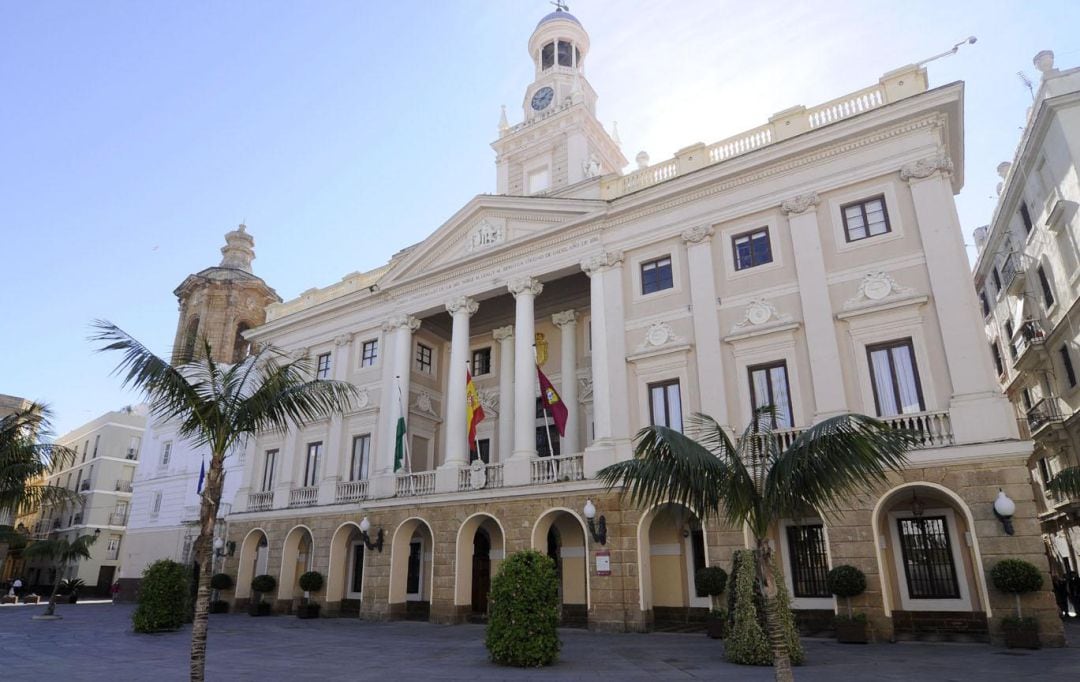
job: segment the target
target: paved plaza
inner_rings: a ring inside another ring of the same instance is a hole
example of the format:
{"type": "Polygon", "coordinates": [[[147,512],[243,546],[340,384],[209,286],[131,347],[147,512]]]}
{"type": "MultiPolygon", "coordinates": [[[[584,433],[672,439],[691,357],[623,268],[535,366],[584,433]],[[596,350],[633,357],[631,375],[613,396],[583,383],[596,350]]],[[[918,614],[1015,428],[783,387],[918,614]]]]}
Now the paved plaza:
{"type": "MultiPolygon", "coordinates": [[[[241,614],[212,616],[207,669],[209,680],[268,680],[405,679],[488,680],[508,679],[623,680],[772,680],[771,669],[736,666],[723,661],[722,644],[697,634],[602,634],[576,630],[562,630],[563,649],[558,665],[542,670],[516,670],[490,664],[484,650],[482,625],[442,626],[411,622],[374,623],[351,619],[300,620],[294,617],[254,618],[241,614]]],[[[51,679],[166,682],[187,679],[187,660],[190,629],[159,635],[135,635],[130,628],[131,605],[81,604],[58,606],[62,621],[44,622],[30,619],[44,607],[0,607],[0,679],[7,681],[51,679]]],[[[923,644],[839,645],[831,640],[806,640],[808,663],[795,671],[799,681],[882,680],[928,681],[1047,680],[1080,679],[1080,648],[1019,652],[971,644],[923,644]]],[[[1074,642],[1080,634],[1071,626],[1074,642]]]]}

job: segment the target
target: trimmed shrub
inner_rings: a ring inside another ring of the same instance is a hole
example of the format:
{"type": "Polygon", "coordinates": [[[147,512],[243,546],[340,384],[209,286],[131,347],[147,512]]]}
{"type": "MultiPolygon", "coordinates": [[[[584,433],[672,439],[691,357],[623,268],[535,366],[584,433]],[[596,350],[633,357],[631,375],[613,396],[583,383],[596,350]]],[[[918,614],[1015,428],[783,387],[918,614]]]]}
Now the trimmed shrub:
{"type": "Polygon", "coordinates": [[[847,565],[840,565],[830,570],[826,577],[827,587],[832,594],[844,598],[847,608],[847,617],[850,621],[853,617],[849,598],[862,594],[865,590],[867,585],[865,576],[861,570],[853,566],[847,565]]]}
{"type": "Polygon", "coordinates": [[[1037,591],[1043,587],[1043,575],[1036,566],[1027,561],[1019,559],[1002,559],[990,571],[991,580],[996,589],[1003,592],[1013,594],[1015,598],[1018,620],[1023,620],[1020,594],[1037,591]]]}
{"type": "Polygon", "coordinates": [[[561,645],[557,633],[559,614],[558,580],[554,563],[548,556],[532,549],[511,554],[502,564],[499,571],[492,581],[490,593],[490,611],[485,641],[491,660],[499,664],[523,667],[539,667],[555,663],[561,645]]]}
{"type": "Polygon", "coordinates": [[[695,587],[698,594],[703,596],[716,597],[723,593],[726,588],[728,578],[728,574],[721,567],[715,566],[699,569],[695,575],[695,587]]]}
{"type": "Polygon", "coordinates": [[[302,590],[309,592],[318,592],[323,588],[324,580],[322,574],[316,571],[308,571],[301,575],[299,579],[299,585],[302,590]]]}
{"type": "Polygon", "coordinates": [[[233,584],[233,579],[229,574],[219,573],[211,577],[210,585],[212,589],[219,590],[228,590],[232,588],[233,584]]]}
{"type": "Polygon", "coordinates": [[[786,640],[789,658],[793,665],[801,665],[805,659],[805,653],[801,643],[795,618],[791,608],[791,598],[788,592],[783,576],[778,567],[773,567],[773,578],[778,588],[776,597],[774,601],[774,612],[780,626],[784,639],[786,640]]]}
{"type": "Polygon", "coordinates": [[[188,606],[188,570],[186,566],[170,560],[159,560],[148,566],[144,572],[138,595],[138,605],[132,617],[134,631],[140,633],[149,633],[178,630],[183,624],[188,606]]]}
{"type": "Polygon", "coordinates": [[[772,655],[768,639],[759,614],[758,601],[759,592],[756,585],[756,571],[754,550],[740,550],[734,553],[732,573],[733,577],[733,587],[729,601],[733,603],[731,611],[732,624],[725,641],[725,657],[733,663],[748,665],[771,665],[772,655]]]}
{"type": "Polygon", "coordinates": [[[259,599],[261,600],[263,594],[272,592],[276,587],[276,580],[272,575],[264,574],[253,577],[251,584],[251,589],[258,594],[259,599]]]}

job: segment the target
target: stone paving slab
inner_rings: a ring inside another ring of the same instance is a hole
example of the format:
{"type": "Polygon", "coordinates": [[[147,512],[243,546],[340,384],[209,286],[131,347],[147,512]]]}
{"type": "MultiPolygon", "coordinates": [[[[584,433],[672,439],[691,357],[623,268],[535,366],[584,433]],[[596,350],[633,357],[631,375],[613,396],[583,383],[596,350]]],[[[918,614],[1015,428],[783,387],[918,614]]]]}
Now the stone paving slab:
{"type": "MultiPolygon", "coordinates": [[[[606,634],[575,630],[560,630],[563,647],[558,665],[540,670],[508,669],[488,662],[483,644],[484,627],[477,625],[443,626],[411,622],[374,623],[352,619],[300,620],[294,617],[252,618],[245,614],[211,616],[207,673],[208,680],[500,680],[515,679],[576,680],[772,680],[772,669],[737,666],[724,662],[722,644],[697,634],[606,634]]],[[[63,620],[48,623],[30,619],[45,607],[0,607],[0,680],[154,681],[165,682],[186,680],[190,626],[176,633],[137,635],[130,630],[131,605],[79,604],[57,606],[63,620]]],[[[844,646],[830,640],[805,640],[809,662],[795,671],[801,681],[880,680],[982,682],[989,680],[1080,680],[1080,648],[1052,649],[1035,652],[1006,651],[985,645],[912,643],[844,646]]],[[[1080,637],[1080,627],[1070,625],[1074,642],[1080,637]]]]}

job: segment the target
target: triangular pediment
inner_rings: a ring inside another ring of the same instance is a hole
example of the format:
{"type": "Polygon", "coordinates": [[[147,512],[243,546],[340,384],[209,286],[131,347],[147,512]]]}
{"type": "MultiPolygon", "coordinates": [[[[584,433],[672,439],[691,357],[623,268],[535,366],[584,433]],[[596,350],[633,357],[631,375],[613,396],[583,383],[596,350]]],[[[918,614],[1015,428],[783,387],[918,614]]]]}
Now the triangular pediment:
{"type": "Polygon", "coordinates": [[[422,242],[411,247],[394,262],[380,281],[382,288],[484,257],[558,229],[563,225],[578,221],[592,214],[603,213],[607,203],[600,200],[558,198],[479,195],[472,200],[422,242]]]}

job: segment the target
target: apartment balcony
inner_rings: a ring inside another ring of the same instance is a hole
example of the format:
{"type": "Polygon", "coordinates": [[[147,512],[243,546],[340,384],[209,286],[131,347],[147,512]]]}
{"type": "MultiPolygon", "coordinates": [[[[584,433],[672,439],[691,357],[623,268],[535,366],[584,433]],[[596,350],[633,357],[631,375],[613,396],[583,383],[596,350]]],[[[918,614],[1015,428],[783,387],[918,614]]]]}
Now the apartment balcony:
{"type": "Polygon", "coordinates": [[[336,486],[335,498],[335,502],[342,503],[361,501],[367,499],[368,491],[368,480],[360,480],[358,481],[348,481],[338,482],[336,486]]]}
{"type": "Polygon", "coordinates": [[[114,512],[109,515],[109,525],[114,526],[125,526],[127,521],[127,512],[114,512]]]}
{"type": "Polygon", "coordinates": [[[1046,357],[1043,352],[1045,347],[1045,334],[1041,324],[1032,320],[1023,323],[1019,332],[1019,339],[1017,343],[1017,355],[1012,366],[1018,371],[1029,371],[1036,368],[1040,363],[1046,361],[1046,357]]]}
{"type": "Polygon", "coordinates": [[[273,491],[265,491],[263,492],[249,493],[247,508],[250,511],[265,511],[271,509],[273,505],[273,491]]]}
{"type": "Polygon", "coordinates": [[[92,488],[89,480],[82,482],[79,487],[79,492],[87,492],[92,488]]]}
{"type": "Polygon", "coordinates": [[[1013,252],[1008,255],[1001,269],[1001,278],[1003,290],[1010,294],[1018,296],[1023,294],[1027,277],[1027,269],[1029,257],[1019,252],[1013,252]]]}
{"type": "Polygon", "coordinates": [[[1049,396],[1039,400],[1027,411],[1026,416],[1031,438],[1041,440],[1055,440],[1064,435],[1064,416],[1061,410],[1056,396],[1049,396]]]}
{"type": "Polygon", "coordinates": [[[289,501],[288,506],[292,508],[295,507],[306,507],[313,506],[317,503],[318,493],[318,486],[310,486],[290,490],[289,501]]]}
{"type": "Polygon", "coordinates": [[[132,481],[128,480],[121,480],[116,480],[115,487],[116,492],[131,493],[133,489],[132,481]]]}
{"type": "Polygon", "coordinates": [[[400,497],[413,497],[434,494],[436,486],[436,473],[432,471],[414,473],[400,474],[397,476],[395,488],[395,496],[400,497]]]}

